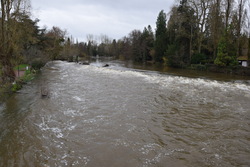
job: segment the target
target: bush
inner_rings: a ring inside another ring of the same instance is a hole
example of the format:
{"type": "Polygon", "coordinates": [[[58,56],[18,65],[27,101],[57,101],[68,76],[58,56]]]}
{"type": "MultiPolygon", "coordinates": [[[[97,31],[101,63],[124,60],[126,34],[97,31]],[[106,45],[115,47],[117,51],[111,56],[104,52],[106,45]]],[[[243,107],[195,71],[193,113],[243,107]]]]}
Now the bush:
{"type": "Polygon", "coordinates": [[[203,64],[206,60],[206,55],[205,55],[201,53],[197,53],[199,54],[195,54],[193,55],[191,60],[191,64],[203,64]]]}
{"type": "Polygon", "coordinates": [[[238,62],[236,56],[233,55],[237,55],[236,54],[234,50],[232,46],[231,48],[229,41],[225,38],[227,37],[222,36],[219,42],[218,47],[218,51],[216,59],[215,58],[214,64],[218,65],[219,66],[237,66],[238,64],[238,62]]]}
{"type": "Polygon", "coordinates": [[[34,79],[34,75],[36,75],[30,71],[26,71],[24,76],[20,79],[21,82],[26,83],[34,79]]]}
{"type": "Polygon", "coordinates": [[[20,82],[14,82],[12,88],[11,87],[12,92],[16,92],[22,88],[22,86],[20,82]]]}
{"type": "Polygon", "coordinates": [[[41,61],[33,61],[31,64],[32,68],[36,70],[38,70],[42,68],[46,63],[45,63],[41,61]]]}
{"type": "Polygon", "coordinates": [[[69,56],[68,58],[68,62],[74,62],[74,57],[73,56],[69,56]]]}
{"type": "Polygon", "coordinates": [[[168,48],[165,53],[164,59],[164,63],[172,67],[181,67],[181,61],[178,55],[178,49],[177,45],[172,44],[174,45],[169,45],[168,48]]]}
{"type": "Polygon", "coordinates": [[[206,65],[198,64],[192,64],[190,68],[193,70],[206,71],[207,69],[206,65]]]}

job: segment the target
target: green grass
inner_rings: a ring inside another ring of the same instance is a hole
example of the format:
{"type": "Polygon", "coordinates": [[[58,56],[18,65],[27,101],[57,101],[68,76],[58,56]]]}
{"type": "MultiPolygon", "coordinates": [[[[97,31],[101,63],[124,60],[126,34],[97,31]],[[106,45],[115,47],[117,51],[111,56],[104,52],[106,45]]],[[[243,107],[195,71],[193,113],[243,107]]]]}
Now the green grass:
{"type": "Polygon", "coordinates": [[[24,76],[21,77],[17,79],[14,83],[12,87],[12,91],[15,92],[16,92],[21,89],[23,84],[25,84],[30,81],[34,79],[35,75],[36,72],[31,70],[30,67],[30,65],[26,64],[20,64],[22,65],[15,66],[14,69],[15,70],[25,71],[25,72],[24,76]],[[29,69],[27,71],[26,68],[28,65],[29,69]]]}
{"type": "Polygon", "coordinates": [[[31,65],[26,64],[22,64],[17,66],[16,67],[15,65],[14,70],[18,70],[18,68],[19,66],[19,70],[26,70],[26,67],[31,65]]]}
{"type": "Polygon", "coordinates": [[[13,83],[12,88],[11,87],[12,92],[16,92],[22,88],[22,83],[18,82],[14,82],[16,83],[13,83]]]}
{"type": "Polygon", "coordinates": [[[25,83],[26,83],[34,79],[35,75],[35,73],[30,71],[31,70],[27,71],[26,71],[24,76],[22,78],[21,76],[21,81],[25,83]]]}
{"type": "MultiPolygon", "coordinates": [[[[19,78],[17,78],[15,82],[3,85],[0,83],[1,84],[0,89],[0,102],[2,101],[12,93],[9,92],[16,92],[21,89],[23,84],[25,84],[30,81],[34,79],[37,72],[35,70],[31,70],[29,67],[29,70],[26,70],[27,65],[28,66],[30,67],[30,65],[26,64],[22,64],[18,66],[16,66],[15,65],[14,70],[18,70],[18,67],[20,71],[25,71],[25,75],[19,78]]],[[[1,75],[1,67],[0,69],[0,77],[1,75]]]]}
{"type": "Polygon", "coordinates": [[[25,75],[19,78],[13,83],[12,87],[11,91],[12,89],[12,92],[16,92],[22,88],[22,85],[27,83],[34,79],[36,74],[34,73],[36,72],[32,72],[29,70],[28,69],[25,73],[25,75]]]}

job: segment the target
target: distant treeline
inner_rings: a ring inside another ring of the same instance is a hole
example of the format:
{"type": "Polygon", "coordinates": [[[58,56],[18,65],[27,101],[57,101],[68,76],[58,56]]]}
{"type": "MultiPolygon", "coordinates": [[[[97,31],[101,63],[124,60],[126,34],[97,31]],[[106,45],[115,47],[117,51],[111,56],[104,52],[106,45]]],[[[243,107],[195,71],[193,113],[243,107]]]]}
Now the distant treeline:
{"type": "Polygon", "coordinates": [[[79,43],[69,36],[66,31],[58,27],[54,27],[50,29],[40,28],[38,25],[39,19],[33,20],[31,18],[29,1],[23,0],[1,0],[0,25],[0,84],[14,81],[15,77],[13,67],[20,64],[29,64],[34,68],[39,68],[48,61],[58,59],[72,61],[79,57],[97,56],[95,55],[113,57],[124,60],[131,60],[139,62],[157,62],[176,67],[184,67],[193,64],[215,64],[221,66],[234,66],[238,64],[237,58],[242,57],[249,58],[250,42],[249,33],[250,29],[249,4],[249,0],[181,0],[180,3],[172,7],[171,11],[167,14],[161,10],[156,21],[156,31],[152,30],[151,26],[146,27],[142,30],[134,30],[126,36],[118,40],[114,40],[104,35],[100,37],[99,41],[94,40],[93,35],[87,35],[87,42],[83,42],[79,43]]]}

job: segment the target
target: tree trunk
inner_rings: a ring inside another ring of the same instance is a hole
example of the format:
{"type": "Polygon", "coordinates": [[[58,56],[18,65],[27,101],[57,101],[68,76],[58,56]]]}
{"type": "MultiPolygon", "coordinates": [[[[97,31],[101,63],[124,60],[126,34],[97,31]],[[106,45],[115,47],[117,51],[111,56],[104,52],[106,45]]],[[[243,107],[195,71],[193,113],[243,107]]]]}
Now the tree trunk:
{"type": "Polygon", "coordinates": [[[2,66],[2,79],[3,83],[9,83],[14,81],[15,79],[15,75],[12,64],[11,63],[9,59],[5,58],[5,59],[6,60],[1,62],[2,66]]]}
{"type": "Polygon", "coordinates": [[[4,83],[13,82],[15,79],[15,75],[12,64],[11,65],[12,49],[13,51],[10,41],[10,37],[9,33],[8,22],[10,18],[10,14],[12,2],[9,0],[1,0],[1,17],[2,15],[1,24],[1,32],[0,51],[0,61],[2,68],[2,76],[1,76],[3,84],[4,83]]]}
{"type": "Polygon", "coordinates": [[[1,19],[2,17],[1,22],[1,33],[2,31],[1,36],[1,53],[0,51],[1,57],[4,55],[2,55],[4,48],[3,49],[4,45],[5,37],[5,32],[4,34],[5,30],[4,32],[5,22],[5,5],[4,0],[1,0],[1,10],[2,14],[1,17],[2,15],[1,19]]]}
{"type": "Polygon", "coordinates": [[[239,9],[238,9],[239,11],[238,12],[239,16],[238,17],[237,32],[237,54],[236,52],[238,58],[240,55],[240,42],[241,28],[242,23],[243,11],[243,7],[244,3],[243,5],[243,0],[240,0],[239,9]]]}
{"type": "Polygon", "coordinates": [[[227,2],[226,7],[226,24],[225,22],[226,26],[225,24],[227,30],[228,27],[230,14],[232,5],[232,1],[231,3],[232,0],[226,0],[226,4],[227,2]]]}
{"type": "Polygon", "coordinates": [[[192,58],[192,49],[193,35],[193,28],[191,24],[190,36],[190,40],[189,43],[190,41],[189,46],[189,64],[191,62],[192,58]]]}
{"type": "Polygon", "coordinates": [[[215,9],[215,13],[213,15],[214,18],[213,23],[213,33],[214,31],[213,36],[213,59],[215,59],[217,55],[217,51],[218,43],[220,36],[220,17],[219,19],[221,10],[220,8],[221,4],[221,0],[216,0],[215,9]]]}

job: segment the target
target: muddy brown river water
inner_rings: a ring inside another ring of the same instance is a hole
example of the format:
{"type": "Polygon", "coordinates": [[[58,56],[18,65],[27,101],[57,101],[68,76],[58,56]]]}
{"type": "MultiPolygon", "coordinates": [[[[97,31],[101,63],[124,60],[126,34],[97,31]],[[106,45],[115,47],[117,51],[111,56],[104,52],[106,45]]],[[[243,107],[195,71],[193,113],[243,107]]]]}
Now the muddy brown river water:
{"type": "Polygon", "coordinates": [[[208,167],[250,167],[250,85],[249,80],[239,80],[225,81],[206,78],[177,76],[173,74],[131,69],[114,64],[107,68],[93,64],[86,66],[58,61],[49,64],[44,68],[40,76],[27,85],[18,93],[12,96],[4,103],[0,105],[0,167],[7,167],[62,167],[66,166],[89,167],[208,167]],[[41,98],[40,90],[43,85],[49,89],[49,98],[41,98]]]}

